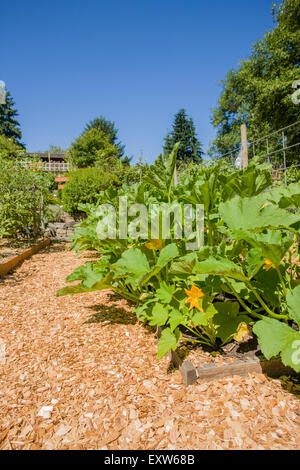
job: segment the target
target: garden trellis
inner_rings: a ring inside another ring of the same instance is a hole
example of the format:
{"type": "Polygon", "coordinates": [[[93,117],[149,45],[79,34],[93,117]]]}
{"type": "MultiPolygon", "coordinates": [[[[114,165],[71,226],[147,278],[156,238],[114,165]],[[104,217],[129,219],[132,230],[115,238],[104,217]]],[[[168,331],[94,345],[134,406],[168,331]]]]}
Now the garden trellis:
{"type": "MultiPolygon", "coordinates": [[[[251,141],[247,142],[247,149],[250,159],[256,156],[260,157],[260,161],[265,161],[273,166],[270,171],[273,175],[274,179],[279,179],[283,173],[285,186],[287,186],[287,171],[290,170],[300,168],[299,156],[300,136],[300,120],[294,123],[277,130],[269,134],[257,138],[251,141]]],[[[234,167],[237,156],[242,153],[242,146],[241,143],[236,148],[220,156],[219,159],[226,159],[231,161],[233,167],[234,167]]]]}

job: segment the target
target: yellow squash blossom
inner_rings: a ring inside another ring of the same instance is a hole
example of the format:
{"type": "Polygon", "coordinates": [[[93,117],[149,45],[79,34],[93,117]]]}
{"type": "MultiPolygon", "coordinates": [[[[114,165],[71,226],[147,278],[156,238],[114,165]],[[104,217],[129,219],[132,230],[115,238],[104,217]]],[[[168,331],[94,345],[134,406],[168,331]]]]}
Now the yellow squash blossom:
{"type": "Polygon", "coordinates": [[[275,269],[276,267],[272,262],[271,260],[267,259],[264,262],[266,271],[267,271],[272,268],[275,269]]]}
{"type": "Polygon", "coordinates": [[[191,290],[189,292],[186,288],[185,291],[188,297],[185,302],[186,303],[190,303],[190,305],[189,310],[190,310],[195,307],[196,308],[200,311],[203,312],[205,312],[199,304],[199,300],[200,298],[205,296],[205,295],[201,289],[192,284],[191,290]]]}
{"type": "Polygon", "coordinates": [[[158,239],[152,239],[151,242],[145,244],[146,248],[151,249],[157,250],[161,250],[163,245],[162,246],[162,241],[158,239]]]}
{"type": "Polygon", "coordinates": [[[249,326],[245,322],[241,322],[238,326],[236,333],[233,335],[233,339],[239,343],[242,343],[247,341],[252,338],[251,334],[251,330],[249,326]]]}

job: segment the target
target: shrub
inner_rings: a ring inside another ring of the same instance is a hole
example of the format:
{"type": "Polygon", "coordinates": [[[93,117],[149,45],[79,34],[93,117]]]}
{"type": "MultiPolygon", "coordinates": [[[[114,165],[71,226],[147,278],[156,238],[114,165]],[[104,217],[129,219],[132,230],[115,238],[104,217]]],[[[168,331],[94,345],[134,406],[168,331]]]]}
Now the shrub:
{"type": "Polygon", "coordinates": [[[79,212],[79,204],[92,203],[96,203],[99,197],[99,193],[104,190],[105,190],[111,186],[120,186],[119,179],[114,175],[97,168],[84,168],[86,169],[81,169],[74,172],[70,173],[70,180],[65,185],[62,191],[62,201],[64,210],[71,213],[79,212]]]}
{"type": "Polygon", "coordinates": [[[24,168],[20,162],[4,160],[0,158],[0,236],[11,237],[21,236],[34,237],[39,235],[41,228],[41,221],[43,210],[43,206],[47,204],[50,193],[49,190],[53,176],[43,172],[39,172],[35,170],[24,168]]]}

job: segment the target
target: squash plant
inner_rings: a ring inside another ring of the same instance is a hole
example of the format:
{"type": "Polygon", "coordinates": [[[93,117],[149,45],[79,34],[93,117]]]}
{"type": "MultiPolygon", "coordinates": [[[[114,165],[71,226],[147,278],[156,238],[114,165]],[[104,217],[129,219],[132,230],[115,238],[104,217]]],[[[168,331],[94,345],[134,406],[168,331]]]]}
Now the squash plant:
{"type": "Polygon", "coordinates": [[[109,190],[100,194],[99,203],[111,203],[118,210],[119,196],[126,195],[130,204],[141,203],[146,205],[166,203],[191,204],[204,204],[205,244],[200,250],[188,252],[185,247],[185,239],[179,240],[174,237],[174,226],[171,226],[171,239],[113,239],[99,240],[95,231],[99,220],[96,207],[87,206],[88,218],[81,223],[75,233],[72,248],[79,252],[89,249],[98,250],[99,259],[78,268],[67,278],[67,282],[82,281],[78,284],[67,286],[60,290],[57,295],[94,291],[109,288],[135,304],[136,315],[140,321],[164,327],[158,346],[158,358],[177,347],[181,340],[191,341],[217,348],[231,340],[241,341],[251,335],[251,327],[257,336],[263,353],[267,358],[280,354],[284,363],[300,371],[298,360],[299,332],[299,317],[296,306],[299,299],[298,272],[298,253],[300,184],[296,183],[284,188],[271,189],[272,179],[267,165],[260,165],[254,159],[247,168],[233,173],[222,161],[208,167],[196,167],[193,171],[189,168],[181,174],[179,184],[174,187],[173,178],[178,146],[164,159],[160,156],[147,172],[140,184],[124,186],[119,190],[109,190]]]}

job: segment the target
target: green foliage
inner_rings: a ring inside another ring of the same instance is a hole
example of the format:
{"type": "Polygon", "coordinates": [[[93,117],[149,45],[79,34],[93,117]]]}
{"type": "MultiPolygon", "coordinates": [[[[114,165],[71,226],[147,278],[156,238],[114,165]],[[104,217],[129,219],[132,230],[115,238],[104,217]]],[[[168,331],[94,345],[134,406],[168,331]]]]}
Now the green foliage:
{"type": "Polygon", "coordinates": [[[111,186],[118,186],[120,184],[116,176],[106,172],[99,168],[87,168],[78,170],[69,174],[70,180],[66,182],[62,191],[62,201],[64,210],[71,213],[75,213],[80,211],[80,204],[91,203],[96,203],[99,198],[99,195],[101,191],[106,189],[111,186]]]}
{"type": "Polygon", "coordinates": [[[17,110],[14,107],[15,103],[9,91],[6,91],[6,100],[5,104],[0,104],[0,135],[4,135],[8,138],[12,140],[17,146],[24,148],[24,145],[20,142],[22,135],[19,122],[15,119],[18,114],[17,110]]]}
{"type": "Polygon", "coordinates": [[[50,144],[48,149],[44,151],[47,152],[48,152],[52,154],[60,154],[64,153],[64,151],[61,147],[61,146],[53,144],[50,144]]]}
{"type": "Polygon", "coordinates": [[[163,330],[158,346],[158,358],[185,340],[218,349],[229,341],[240,341],[252,333],[250,328],[253,324],[264,354],[268,357],[281,351],[284,362],[290,364],[294,345],[290,341],[298,338],[299,333],[288,325],[299,323],[298,306],[298,266],[295,260],[299,259],[297,240],[300,224],[299,209],[300,183],[272,189],[268,166],[253,162],[245,169],[233,172],[223,161],[205,166],[189,166],[180,175],[179,185],[174,186],[173,176],[179,144],[164,159],[161,155],[147,171],[140,184],[109,189],[101,192],[98,203],[110,203],[115,207],[117,222],[119,222],[119,196],[127,195],[128,205],[136,203],[145,204],[150,210],[150,204],[177,203],[204,204],[205,244],[199,251],[187,252],[184,238],[180,240],[174,238],[174,222],[171,223],[171,238],[166,240],[124,239],[110,239],[100,240],[97,236],[97,225],[102,223],[96,207],[88,205],[84,208],[88,215],[75,232],[71,248],[79,252],[94,248],[99,254],[99,260],[79,268],[68,278],[67,282],[82,281],[78,284],[63,288],[58,295],[98,290],[109,288],[136,304],[135,311],[138,319],[151,325],[160,325],[163,330]],[[279,334],[280,344],[273,348],[268,347],[269,337],[265,338],[265,325],[275,327],[279,334]],[[281,335],[287,335],[287,340],[282,340],[281,335]]]}
{"type": "MultiPolygon", "coordinates": [[[[217,136],[210,150],[210,154],[219,156],[237,147],[240,140],[240,126],[243,122],[247,123],[249,140],[268,134],[295,122],[300,119],[300,107],[293,103],[291,98],[293,91],[292,85],[294,81],[300,78],[300,12],[298,0],[284,0],[279,8],[272,11],[275,23],[274,29],[253,45],[251,54],[248,59],[242,61],[237,70],[230,70],[222,84],[222,91],[217,107],[213,110],[212,123],[217,129],[217,136]]],[[[300,132],[295,128],[289,138],[288,145],[299,142],[300,132]]],[[[299,164],[299,157],[295,148],[296,156],[291,150],[287,154],[288,160],[296,160],[299,164]]],[[[256,147],[256,154],[266,154],[265,143],[262,149],[256,147]]]]}
{"type": "MultiPolygon", "coordinates": [[[[280,354],[284,364],[293,368],[296,372],[300,372],[300,333],[286,324],[270,318],[265,318],[255,324],[253,330],[258,336],[262,351],[266,358],[269,359],[280,354]]],[[[288,292],[287,299],[287,307],[290,317],[297,325],[298,329],[300,326],[300,317],[299,313],[300,295],[300,286],[298,286],[288,292]]]]}
{"type": "Polygon", "coordinates": [[[53,176],[46,173],[34,171],[30,169],[25,169],[19,162],[0,159],[0,237],[15,237],[19,236],[34,237],[39,235],[41,227],[41,195],[43,195],[43,202],[46,207],[50,194],[49,191],[53,176]]]}
{"type": "Polygon", "coordinates": [[[118,130],[115,126],[115,123],[108,120],[102,116],[101,116],[92,120],[86,124],[83,134],[92,129],[95,129],[99,131],[104,133],[107,137],[109,142],[117,148],[117,154],[118,158],[122,158],[124,154],[124,150],[125,146],[121,144],[118,140],[118,130]]]}
{"type": "Polygon", "coordinates": [[[108,137],[104,132],[94,128],[91,128],[73,142],[71,147],[69,150],[68,155],[72,165],[78,168],[83,168],[95,166],[105,169],[109,168],[118,158],[118,151],[115,145],[110,142],[108,137]]]}
{"type": "Polygon", "coordinates": [[[7,159],[7,160],[14,159],[21,156],[24,151],[24,149],[11,138],[6,137],[3,133],[1,136],[0,134],[0,158],[7,159]]]}
{"type": "Polygon", "coordinates": [[[202,161],[202,157],[203,153],[201,145],[196,136],[196,132],[192,118],[188,118],[184,109],[180,109],[174,118],[173,128],[171,132],[167,134],[165,139],[164,150],[164,155],[168,155],[172,150],[175,144],[179,141],[180,145],[178,151],[178,160],[187,163],[193,161],[198,163],[202,161]]]}
{"type": "MultiPolygon", "coordinates": [[[[298,167],[294,167],[290,168],[286,171],[287,175],[287,184],[295,183],[299,181],[300,181],[300,168],[298,167]]],[[[297,163],[297,160],[293,162],[291,162],[291,166],[297,163]]]]}

